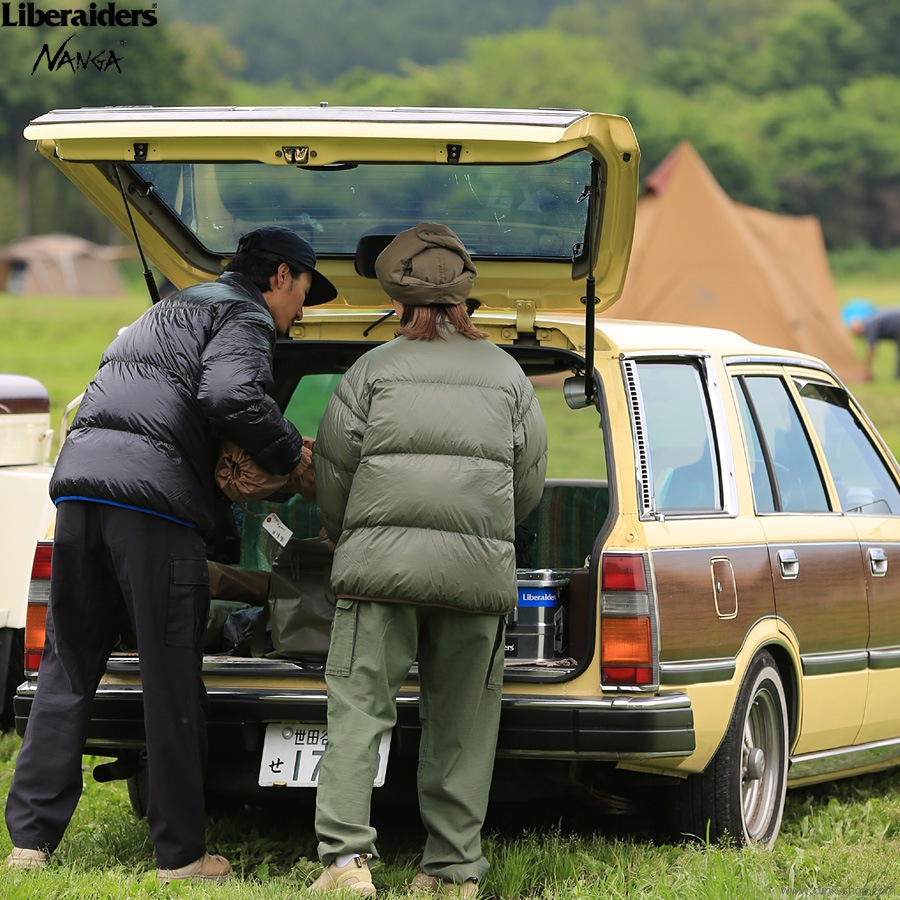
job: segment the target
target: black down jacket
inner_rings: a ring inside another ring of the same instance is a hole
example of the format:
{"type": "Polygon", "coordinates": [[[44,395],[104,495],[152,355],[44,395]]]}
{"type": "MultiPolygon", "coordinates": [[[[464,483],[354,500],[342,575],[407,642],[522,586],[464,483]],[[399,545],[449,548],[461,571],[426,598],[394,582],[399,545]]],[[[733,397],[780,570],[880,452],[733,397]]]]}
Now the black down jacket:
{"type": "Polygon", "coordinates": [[[242,275],[226,272],[217,281],[193,286],[154,305],[112,342],[102,357],[99,370],[89,385],[60,453],[50,485],[53,502],[79,498],[109,502],[166,516],[209,532],[213,524],[217,488],[213,475],[220,438],[226,437],[243,447],[269,472],[288,474],[301,459],[302,438],[270,397],[275,326],[261,293],[242,275]]]}

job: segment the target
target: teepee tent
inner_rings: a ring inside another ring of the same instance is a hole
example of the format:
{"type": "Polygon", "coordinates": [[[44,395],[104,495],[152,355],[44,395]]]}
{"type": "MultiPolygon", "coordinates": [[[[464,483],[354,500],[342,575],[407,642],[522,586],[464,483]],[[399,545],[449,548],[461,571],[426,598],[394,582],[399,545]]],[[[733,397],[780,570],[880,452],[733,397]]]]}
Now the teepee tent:
{"type": "Polygon", "coordinates": [[[818,219],[808,216],[783,216],[732,202],[689,142],[681,142],[645,181],[647,192],[639,201],[632,254],[623,296],[605,315],[621,318],[713,326],[731,330],[759,343],[810,353],[823,359],[846,381],[862,379],[863,370],[850,337],[843,325],[818,219]]]}

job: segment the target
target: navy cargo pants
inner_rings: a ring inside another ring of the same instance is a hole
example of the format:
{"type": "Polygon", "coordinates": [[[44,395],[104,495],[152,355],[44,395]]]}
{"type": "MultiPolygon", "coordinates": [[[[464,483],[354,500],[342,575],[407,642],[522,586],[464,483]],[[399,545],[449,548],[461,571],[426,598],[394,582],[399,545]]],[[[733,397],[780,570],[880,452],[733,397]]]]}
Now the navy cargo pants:
{"type": "Polygon", "coordinates": [[[203,780],[206,761],[206,692],[201,678],[203,636],[209,608],[208,572],[204,541],[197,530],[148,513],[98,503],[69,500],[58,504],[46,639],[36,692],[6,806],[6,823],[15,847],[53,851],[61,841],[82,792],[82,756],[94,694],[121,628],[131,619],[139,648],[148,762],[148,820],[159,867],[177,868],[195,861],[205,853],[205,818],[203,780]]]}

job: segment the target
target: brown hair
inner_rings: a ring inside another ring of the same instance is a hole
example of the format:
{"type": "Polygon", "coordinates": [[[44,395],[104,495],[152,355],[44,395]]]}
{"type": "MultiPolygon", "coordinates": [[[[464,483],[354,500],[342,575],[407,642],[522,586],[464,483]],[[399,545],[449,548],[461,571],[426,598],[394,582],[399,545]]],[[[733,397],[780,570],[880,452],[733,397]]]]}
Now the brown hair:
{"type": "Polygon", "coordinates": [[[404,305],[399,327],[394,336],[404,336],[411,340],[431,341],[437,339],[446,339],[441,326],[451,325],[458,333],[470,340],[486,339],[489,335],[475,328],[463,303],[451,305],[404,305]]]}

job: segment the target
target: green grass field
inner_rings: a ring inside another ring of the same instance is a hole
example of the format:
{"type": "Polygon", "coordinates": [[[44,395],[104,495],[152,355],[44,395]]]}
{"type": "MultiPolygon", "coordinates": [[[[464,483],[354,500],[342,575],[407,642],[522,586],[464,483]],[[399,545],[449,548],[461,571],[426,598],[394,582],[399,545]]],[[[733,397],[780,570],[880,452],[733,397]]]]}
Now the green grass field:
{"type": "MultiPolygon", "coordinates": [[[[734,849],[666,842],[654,838],[650,823],[629,823],[627,827],[567,803],[535,805],[527,809],[492,807],[487,824],[485,852],[492,864],[479,895],[483,900],[751,900],[758,898],[900,898],[900,782],[896,775],[879,775],[789,792],[782,834],[774,850],[734,849]]],[[[133,817],[123,783],[99,785],[90,777],[90,766],[99,760],[85,759],[85,792],[69,829],[48,870],[37,873],[17,873],[0,868],[0,897],[15,900],[71,898],[113,900],[153,897],[216,898],[220,900],[276,900],[307,896],[303,889],[317,874],[312,806],[308,795],[265,807],[245,807],[208,818],[209,847],[229,857],[237,878],[227,885],[158,885],[146,822],[133,817]]],[[[411,896],[405,888],[415,871],[423,833],[411,807],[387,809],[376,804],[372,822],[378,827],[382,858],[372,873],[383,900],[398,900],[411,896]]],[[[17,737],[0,737],[0,794],[6,795],[19,743],[17,737]]],[[[2,829],[0,854],[7,855],[11,843],[2,829]]]]}

